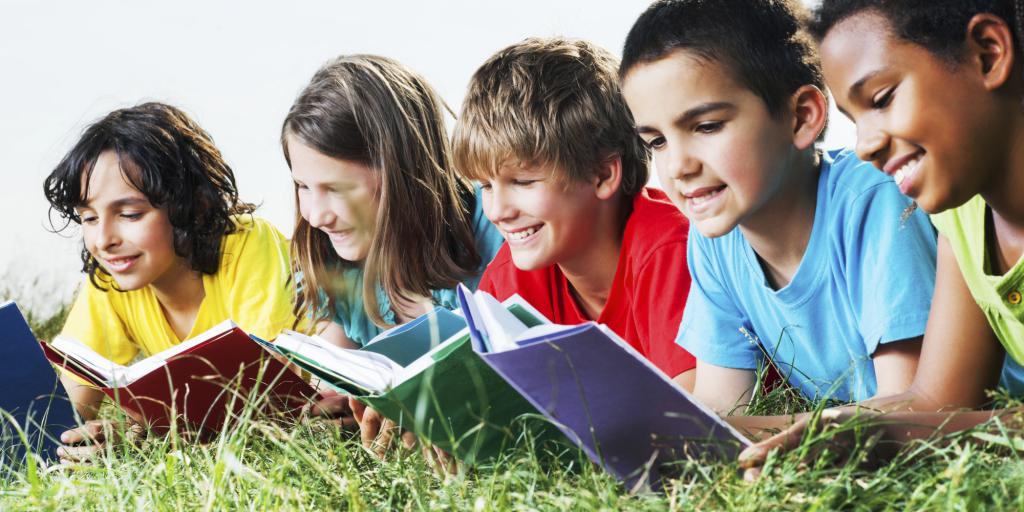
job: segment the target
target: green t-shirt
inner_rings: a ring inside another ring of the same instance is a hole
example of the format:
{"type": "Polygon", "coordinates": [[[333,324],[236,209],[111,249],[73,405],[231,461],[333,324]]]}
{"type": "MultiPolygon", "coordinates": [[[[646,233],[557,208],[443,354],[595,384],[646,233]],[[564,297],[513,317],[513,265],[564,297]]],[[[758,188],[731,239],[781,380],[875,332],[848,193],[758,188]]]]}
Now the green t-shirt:
{"type": "Polygon", "coordinates": [[[1020,260],[1003,276],[991,275],[990,260],[985,241],[986,203],[979,195],[962,206],[931,216],[932,221],[940,233],[949,240],[962,274],[974,299],[981,308],[998,338],[1010,356],[1019,364],[1024,364],[1024,259],[1020,260]]]}

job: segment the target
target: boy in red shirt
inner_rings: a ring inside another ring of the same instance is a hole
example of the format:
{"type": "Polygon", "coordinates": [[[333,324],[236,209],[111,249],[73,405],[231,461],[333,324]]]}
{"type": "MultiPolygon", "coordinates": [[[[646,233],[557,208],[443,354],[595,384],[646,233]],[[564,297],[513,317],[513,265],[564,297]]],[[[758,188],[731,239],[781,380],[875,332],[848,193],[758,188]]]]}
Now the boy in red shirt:
{"type": "Polygon", "coordinates": [[[462,174],[482,182],[484,214],[499,228],[507,241],[483,275],[479,288],[502,300],[516,292],[555,323],[572,324],[593,320],[607,325],[686,389],[692,389],[695,358],[674,342],[691,282],[686,263],[687,221],[660,190],[647,188],[649,153],[635,134],[633,119],[619,91],[616,60],[609,52],[585,41],[556,38],[530,38],[496,53],[473,75],[454,134],[454,159],[462,174]]]}

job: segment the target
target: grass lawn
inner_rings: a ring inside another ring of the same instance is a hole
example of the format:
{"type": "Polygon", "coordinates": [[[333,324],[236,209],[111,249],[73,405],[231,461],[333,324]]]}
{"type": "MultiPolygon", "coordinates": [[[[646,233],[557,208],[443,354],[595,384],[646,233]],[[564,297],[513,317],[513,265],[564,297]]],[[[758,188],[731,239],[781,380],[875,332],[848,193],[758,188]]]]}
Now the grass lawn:
{"type": "MultiPolygon", "coordinates": [[[[241,420],[208,445],[195,445],[174,435],[115,445],[90,464],[33,468],[0,478],[0,510],[279,510],[395,509],[520,510],[582,510],[605,509],[654,510],[724,509],[751,510],[815,509],[916,510],[951,509],[961,510],[1024,509],[1024,463],[1011,446],[1024,443],[1018,433],[1004,432],[989,436],[976,431],[911,445],[892,463],[871,470],[854,463],[837,464],[826,433],[807,441],[797,452],[771,459],[762,478],[754,484],[744,482],[735,462],[682,462],[682,478],[672,481],[662,494],[631,494],[575,450],[565,450],[554,464],[531,448],[531,439],[522,439],[497,461],[446,478],[436,475],[418,450],[393,452],[387,461],[379,461],[361,447],[357,438],[321,420],[283,427],[265,422],[241,420]]],[[[791,412],[813,406],[774,390],[757,402],[757,413],[791,412]]],[[[30,318],[37,336],[48,339],[60,329],[62,313],[49,318],[30,318]]],[[[866,438],[857,448],[871,445],[866,438]]]]}

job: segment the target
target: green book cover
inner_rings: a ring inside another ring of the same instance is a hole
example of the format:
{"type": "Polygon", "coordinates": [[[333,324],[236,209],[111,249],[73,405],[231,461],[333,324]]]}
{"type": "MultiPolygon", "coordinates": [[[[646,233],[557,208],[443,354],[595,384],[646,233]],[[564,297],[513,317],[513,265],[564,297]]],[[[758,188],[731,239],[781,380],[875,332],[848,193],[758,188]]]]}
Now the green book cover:
{"type": "MultiPolygon", "coordinates": [[[[534,414],[541,418],[537,410],[473,351],[468,333],[464,330],[428,355],[433,359],[426,367],[385,392],[375,394],[348,380],[343,375],[299,354],[277,347],[271,348],[340,392],[351,394],[407,430],[419,435],[468,464],[478,463],[494,457],[520,434],[521,430],[513,430],[514,425],[528,425],[538,439],[563,437],[557,429],[545,421],[515,422],[520,416],[534,414]]],[[[523,305],[511,302],[506,304],[510,312],[530,327],[545,322],[523,305]]],[[[424,356],[429,352],[424,344],[424,356]]]]}

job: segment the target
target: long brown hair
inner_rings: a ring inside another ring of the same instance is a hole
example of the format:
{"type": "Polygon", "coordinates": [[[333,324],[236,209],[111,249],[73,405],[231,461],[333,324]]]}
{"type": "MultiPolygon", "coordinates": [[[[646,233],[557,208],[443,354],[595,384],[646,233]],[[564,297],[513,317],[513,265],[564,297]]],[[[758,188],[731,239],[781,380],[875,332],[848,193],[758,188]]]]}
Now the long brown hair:
{"type": "Polygon", "coordinates": [[[367,258],[361,263],[342,260],[334,251],[326,234],[310,225],[298,212],[291,246],[293,267],[303,275],[295,306],[296,318],[319,320],[334,317],[338,309],[337,299],[350,285],[341,276],[346,268],[363,267],[362,294],[365,312],[376,325],[385,325],[376,296],[377,286],[381,286],[393,305],[409,303],[416,297],[429,297],[432,290],[451,288],[477,271],[482,259],[476,248],[472,226],[473,186],[454,172],[443,114],[450,111],[432,87],[422,77],[394,60],[373,55],[353,55],[336,58],[323,66],[296,99],[283,123],[281,139],[285,157],[291,166],[286,139],[289,135],[329,157],[360,162],[380,173],[381,180],[379,208],[374,235],[367,258]]]}

